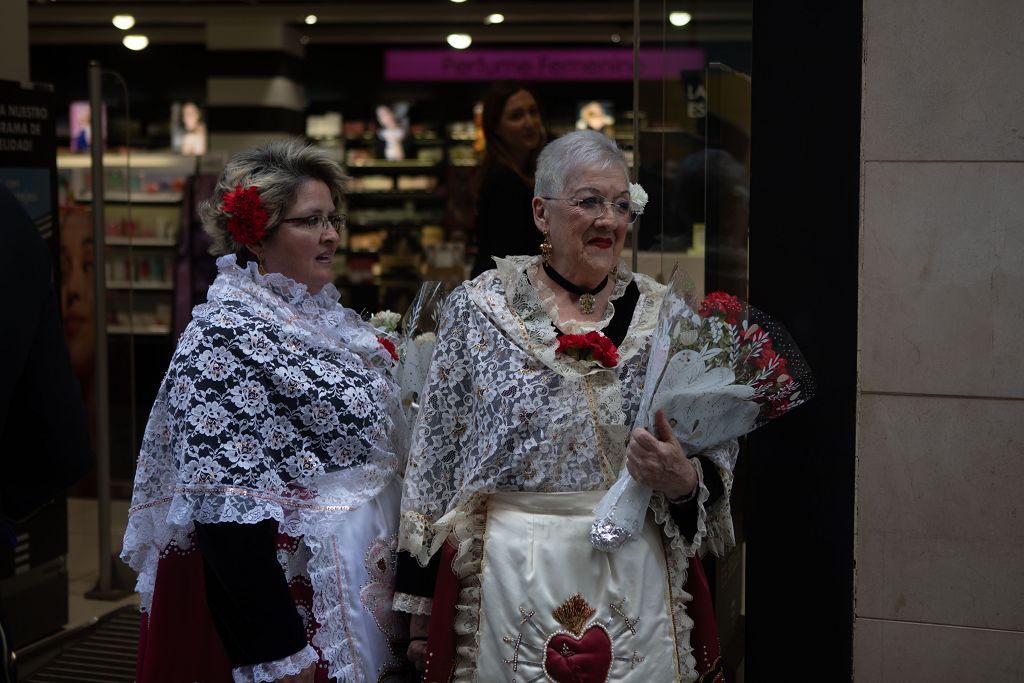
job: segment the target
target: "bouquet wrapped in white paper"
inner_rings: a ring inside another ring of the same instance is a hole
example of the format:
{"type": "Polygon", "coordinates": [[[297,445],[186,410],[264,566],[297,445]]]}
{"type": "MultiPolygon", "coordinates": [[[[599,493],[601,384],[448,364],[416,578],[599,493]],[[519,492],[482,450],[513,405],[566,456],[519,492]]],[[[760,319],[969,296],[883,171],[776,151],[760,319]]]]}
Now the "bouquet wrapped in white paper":
{"type": "Polygon", "coordinates": [[[401,390],[402,403],[410,425],[414,422],[419,406],[419,401],[428,373],[431,359],[436,342],[436,334],[441,308],[451,289],[450,283],[436,281],[428,281],[423,283],[405,315],[402,318],[402,332],[400,350],[401,361],[398,372],[398,379],[401,390]]]}
{"type": "MultiPolygon", "coordinates": [[[[724,292],[711,292],[696,311],[692,303],[692,288],[685,277],[674,272],[670,278],[654,332],[640,406],[634,427],[652,428],[655,412],[663,409],[686,454],[693,454],[747,433],[810,399],[813,391],[813,380],[805,362],[786,330],[755,309],[724,292]]],[[[623,468],[619,478],[595,509],[595,519],[590,538],[596,548],[611,552],[640,533],[652,491],[636,482],[623,468]]]]}

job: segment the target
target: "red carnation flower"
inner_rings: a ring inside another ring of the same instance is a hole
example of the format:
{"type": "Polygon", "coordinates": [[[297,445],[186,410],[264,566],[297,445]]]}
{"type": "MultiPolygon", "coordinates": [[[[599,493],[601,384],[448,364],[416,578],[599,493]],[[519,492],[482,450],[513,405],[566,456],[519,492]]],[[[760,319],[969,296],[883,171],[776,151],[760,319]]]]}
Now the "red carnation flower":
{"type": "Polygon", "coordinates": [[[384,347],[389,353],[394,361],[398,361],[399,357],[396,348],[394,344],[391,340],[384,337],[378,337],[378,341],[382,347],[384,347]]]}
{"type": "Polygon", "coordinates": [[[559,335],[558,340],[558,345],[556,352],[564,353],[578,360],[595,361],[606,367],[613,367],[617,365],[618,357],[617,346],[608,338],[595,330],[583,335],[559,335]]]}
{"type": "Polygon", "coordinates": [[[723,291],[715,291],[706,296],[698,312],[700,316],[705,318],[715,314],[721,314],[729,324],[736,325],[742,312],[742,306],[738,298],[723,291]]]}
{"type": "Polygon", "coordinates": [[[266,227],[268,220],[268,214],[261,202],[258,188],[252,186],[244,189],[239,184],[235,190],[224,194],[220,209],[230,215],[227,227],[235,242],[242,244],[254,244],[260,241],[266,233],[266,227]]]}

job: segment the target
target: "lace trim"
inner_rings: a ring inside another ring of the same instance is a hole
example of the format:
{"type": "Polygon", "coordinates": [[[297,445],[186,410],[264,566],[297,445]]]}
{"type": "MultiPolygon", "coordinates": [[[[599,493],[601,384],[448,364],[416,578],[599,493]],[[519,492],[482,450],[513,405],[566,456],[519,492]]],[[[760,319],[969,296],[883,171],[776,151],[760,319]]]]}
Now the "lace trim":
{"type": "MultiPolygon", "coordinates": [[[[559,320],[553,300],[554,293],[542,283],[535,284],[541,257],[515,256],[496,260],[497,270],[489,271],[467,284],[467,294],[494,322],[522,347],[548,367],[565,377],[572,379],[608,371],[604,369],[584,365],[556,352],[557,334],[552,325],[559,320]]],[[[615,312],[612,300],[620,298],[631,281],[636,281],[641,295],[630,323],[630,332],[619,349],[619,365],[623,364],[648,345],[650,333],[654,328],[664,287],[649,277],[632,273],[623,263],[617,268],[615,284],[605,315],[598,325],[605,326],[615,312]]],[[[577,323],[588,328],[592,323],[577,323]]]]}
{"type": "MultiPolygon", "coordinates": [[[[652,495],[650,506],[656,521],[661,526],[670,546],[688,559],[698,555],[703,556],[709,551],[719,557],[723,556],[729,547],[735,545],[734,527],[732,522],[730,501],[733,478],[732,473],[719,467],[718,471],[724,486],[724,492],[719,500],[709,508],[706,504],[711,495],[705,485],[701,462],[696,459],[690,459],[698,473],[697,520],[697,529],[692,541],[688,541],[679,529],[669,510],[669,504],[662,493],[657,492],[652,495]]],[[[738,443],[734,440],[715,450],[720,451],[738,450],[738,443]]]]}
{"type": "Polygon", "coordinates": [[[579,334],[602,329],[608,325],[614,316],[615,310],[614,301],[622,297],[632,279],[624,261],[620,261],[615,271],[613,286],[604,315],[599,321],[584,321],[570,320],[562,321],[559,316],[555,292],[538,275],[540,268],[540,261],[535,261],[529,264],[526,271],[527,278],[535,286],[542,308],[549,318],[559,329],[568,334],[579,334]]]}
{"type": "Polygon", "coordinates": [[[479,658],[479,635],[481,600],[481,587],[484,540],[486,525],[486,507],[481,507],[477,512],[460,515],[453,531],[458,547],[452,566],[453,571],[460,583],[454,627],[456,638],[456,664],[451,683],[468,683],[476,681],[476,663],[479,658]]]}
{"type": "Polygon", "coordinates": [[[320,308],[329,309],[334,307],[340,299],[340,294],[333,284],[327,283],[316,295],[309,293],[307,285],[298,282],[280,273],[273,272],[265,274],[259,272],[258,265],[250,260],[245,266],[238,265],[236,255],[230,254],[220,257],[216,261],[219,273],[230,275],[234,274],[245,275],[257,283],[269,289],[293,305],[300,305],[306,298],[320,308]]]}
{"type": "Polygon", "coordinates": [[[687,612],[687,605],[693,600],[693,596],[684,590],[688,575],[689,559],[680,547],[667,545],[664,548],[669,587],[669,603],[677,649],[677,665],[681,680],[687,682],[697,681],[697,665],[691,642],[691,638],[694,622],[687,612]]]}
{"type": "Polygon", "coordinates": [[[312,646],[308,645],[298,652],[282,659],[264,663],[239,667],[232,670],[234,683],[255,683],[276,681],[284,677],[297,674],[318,661],[318,655],[312,646]]]}
{"type": "Polygon", "coordinates": [[[430,597],[418,596],[395,591],[392,607],[394,611],[417,615],[427,615],[431,614],[433,600],[430,597]]]}

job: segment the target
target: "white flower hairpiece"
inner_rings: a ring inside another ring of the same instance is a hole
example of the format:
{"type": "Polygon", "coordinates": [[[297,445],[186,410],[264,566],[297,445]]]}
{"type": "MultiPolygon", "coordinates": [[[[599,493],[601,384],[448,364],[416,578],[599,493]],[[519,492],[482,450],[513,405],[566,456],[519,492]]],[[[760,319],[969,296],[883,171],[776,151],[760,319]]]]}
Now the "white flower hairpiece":
{"type": "Polygon", "coordinates": [[[629,186],[630,201],[637,207],[637,213],[642,214],[648,201],[648,194],[639,183],[630,183],[629,186]]]}

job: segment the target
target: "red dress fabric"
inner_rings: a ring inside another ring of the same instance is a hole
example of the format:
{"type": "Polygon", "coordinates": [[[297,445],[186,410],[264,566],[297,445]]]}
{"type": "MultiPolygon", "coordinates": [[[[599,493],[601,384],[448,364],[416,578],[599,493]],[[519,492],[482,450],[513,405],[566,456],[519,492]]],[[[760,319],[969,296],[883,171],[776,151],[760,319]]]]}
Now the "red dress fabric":
{"type": "MultiPolygon", "coordinates": [[[[137,683],[233,683],[232,667],[208,608],[202,558],[198,548],[183,552],[176,549],[161,556],[150,612],[142,614],[137,657],[137,683]]],[[[308,643],[312,641],[320,625],[312,615],[313,590],[308,580],[302,577],[289,581],[289,589],[297,607],[304,613],[308,643]]],[[[279,550],[294,553],[299,545],[297,539],[278,533],[277,546],[279,550]]],[[[330,683],[326,662],[321,658],[317,665],[314,683],[330,683]]]]}
{"type": "Polygon", "coordinates": [[[137,683],[180,683],[184,681],[203,683],[232,683],[231,666],[207,607],[202,559],[198,551],[194,549],[184,553],[172,551],[160,558],[151,609],[142,615],[137,660],[137,683]]]}

